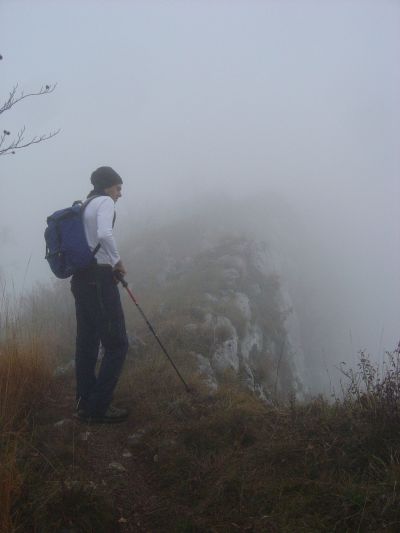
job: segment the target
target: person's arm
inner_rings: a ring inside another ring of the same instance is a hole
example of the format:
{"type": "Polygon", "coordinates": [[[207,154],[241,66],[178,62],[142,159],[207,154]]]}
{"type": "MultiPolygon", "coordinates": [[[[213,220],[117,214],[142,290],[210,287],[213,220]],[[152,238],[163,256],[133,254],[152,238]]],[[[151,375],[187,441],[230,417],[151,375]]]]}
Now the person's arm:
{"type": "Polygon", "coordinates": [[[116,269],[123,271],[125,271],[121,261],[113,234],[113,221],[115,208],[113,200],[110,198],[105,198],[99,206],[97,213],[97,236],[102,248],[110,258],[111,265],[116,269]]]}

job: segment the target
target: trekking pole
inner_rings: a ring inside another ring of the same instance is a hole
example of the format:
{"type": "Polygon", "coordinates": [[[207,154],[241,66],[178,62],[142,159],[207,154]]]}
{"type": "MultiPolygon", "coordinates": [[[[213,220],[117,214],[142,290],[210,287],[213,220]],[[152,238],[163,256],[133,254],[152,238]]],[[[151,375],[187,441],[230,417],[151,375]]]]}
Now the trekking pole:
{"type": "Polygon", "coordinates": [[[118,271],[114,271],[115,276],[121,283],[128,293],[130,297],[136,306],[141,315],[145,321],[148,327],[154,336],[162,350],[172,365],[184,386],[187,392],[190,394],[191,390],[183,378],[166,349],[159,338],[153,327],[149,321],[138,303],[129,287],[127,282],[124,278],[122,273],[118,271]]]}

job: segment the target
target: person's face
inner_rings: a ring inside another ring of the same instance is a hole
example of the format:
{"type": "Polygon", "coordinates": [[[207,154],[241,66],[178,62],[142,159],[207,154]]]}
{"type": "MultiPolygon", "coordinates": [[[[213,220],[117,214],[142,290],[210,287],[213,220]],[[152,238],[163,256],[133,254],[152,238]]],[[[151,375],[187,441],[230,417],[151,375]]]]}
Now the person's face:
{"type": "Polygon", "coordinates": [[[123,189],[122,188],[121,184],[117,184],[115,185],[114,185],[105,189],[104,188],[104,192],[112,198],[115,203],[122,195],[121,190],[123,189]]]}

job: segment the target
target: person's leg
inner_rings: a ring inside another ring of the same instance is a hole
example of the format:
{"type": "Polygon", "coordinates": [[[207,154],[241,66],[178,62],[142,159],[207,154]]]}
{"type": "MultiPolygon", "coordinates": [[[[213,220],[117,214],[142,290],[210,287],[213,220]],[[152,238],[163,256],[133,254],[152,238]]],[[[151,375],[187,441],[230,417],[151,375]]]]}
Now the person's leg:
{"type": "Polygon", "coordinates": [[[98,277],[100,289],[100,294],[102,305],[102,317],[100,321],[100,336],[102,344],[104,347],[104,356],[101,363],[96,383],[90,394],[88,413],[94,416],[102,416],[110,406],[115,388],[121,373],[128,348],[128,341],[126,332],[124,316],[120,299],[119,289],[114,280],[112,271],[108,269],[101,269],[98,277]]]}
{"type": "Polygon", "coordinates": [[[76,399],[78,409],[83,410],[87,409],[88,400],[91,392],[94,388],[97,381],[95,373],[95,368],[98,356],[100,338],[98,324],[99,308],[96,289],[95,285],[85,280],[73,279],[71,285],[71,289],[75,299],[77,326],[75,362],[76,384],[76,399]]]}

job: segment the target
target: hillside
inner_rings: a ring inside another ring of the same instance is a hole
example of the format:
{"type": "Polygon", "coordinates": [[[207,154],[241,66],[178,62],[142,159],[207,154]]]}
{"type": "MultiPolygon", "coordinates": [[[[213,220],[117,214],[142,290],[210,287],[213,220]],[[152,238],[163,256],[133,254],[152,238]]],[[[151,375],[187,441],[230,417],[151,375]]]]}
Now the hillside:
{"type": "MultiPolygon", "coordinates": [[[[153,350],[146,360],[129,361],[115,401],[131,409],[130,419],[124,424],[113,426],[86,426],[72,416],[73,389],[71,372],[51,380],[22,418],[15,418],[6,426],[3,412],[1,437],[2,449],[1,503],[3,531],[78,532],[209,532],[244,531],[262,532],[323,531],[398,531],[400,524],[398,483],[399,479],[400,435],[398,354],[394,354],[385,379],[372,376],[368,360],[364,357],[360,372],[352,374],[344,400],[329,404],[323,400],[269,406],[235,381],[227,382],[212,396],[200,381],[190,380],[195,393],[187,394],[166,363],[153,350]],[[361,387],[369,385],[368,393],[361,393],[361,387]]],[[[5,367],[2,361],[2,406],[7,396],[4,386],[5,367]]],[[[20,393],[31,394],[28,376],[20,393]]],[[[189,369],[179,360],[186,376],[189,369]]]]}
{"type": "MultiPolygon", "coordinates": [[[[206,223],[182,219],[178,225],[169,225],[145,232],[130,240],[124,251],[132,288],[165,341],[174,353],[181,352],[193,362],[193,366],[214,391],[226,373],[233,372],[242,384],[266,400],[293,395],[300,397],[308,390],[305,380],[305,361],[297,317],[286,281],[279,268],[279,255],[267,243],[249,236],[226,232],[221,225],[217,231],[210,220],[206,223]]],[[[132,303],[126,299],[125,304],[131,338],[146,336],[142,321],[132,303]]]]}
{"type": "Polygon", "coordinates": [[[188,394],[135,308],[121,287],[131,345],[114,402],[131,409],[127,423],[113,426],[84,425],[74,417],[74,370],[73,363],[74,315],[68,282],[57,282],[51,287],[38,287],[14,306],[3,297],[1,310],[0,369],[0,532],[105,532],[295,532],[399,531],[400,519],[398,486],[400,479],[400,352],[387,353],[386,366],[378,370],[362,352],[356,369],[342,367],[343,389],[339,398],[311,398],[307,391],[307,354],[303,354],[296,316],[284,278],[279,270],[279,254],[261,240],[215,229],[215,223],[201,230],[195,222],[179,228],[168,226],[131,236],[124,254],[135,294],[191,389],[188,394]]]}

